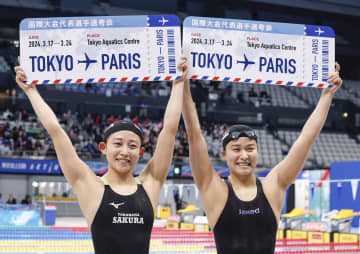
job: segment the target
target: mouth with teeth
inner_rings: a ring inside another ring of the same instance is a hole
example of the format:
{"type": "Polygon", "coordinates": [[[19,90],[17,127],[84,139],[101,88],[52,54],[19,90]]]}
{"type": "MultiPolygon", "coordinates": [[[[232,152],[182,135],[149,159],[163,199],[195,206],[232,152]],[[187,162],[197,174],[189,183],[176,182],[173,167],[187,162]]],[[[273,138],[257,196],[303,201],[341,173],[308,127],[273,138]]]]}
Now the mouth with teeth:
{"type": "Polygon", "coordinates": [[[239,162],[237,163],[236,164],[236,165],[241,166],[249,166],[252,164],[249,162],[239,162]]]}
{"type": "Polygon", "coordinates": [[[130,160],[128,159],[121,158],[117,158],[114,160],[121,162],[131,163],[130,162],[130,160]]]}

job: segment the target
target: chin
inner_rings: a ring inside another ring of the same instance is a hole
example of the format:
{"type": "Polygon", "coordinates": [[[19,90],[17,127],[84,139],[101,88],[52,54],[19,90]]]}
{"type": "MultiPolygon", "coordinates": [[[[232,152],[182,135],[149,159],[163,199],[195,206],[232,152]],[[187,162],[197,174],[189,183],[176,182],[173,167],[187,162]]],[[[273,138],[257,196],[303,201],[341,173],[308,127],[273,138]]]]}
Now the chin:
{"type": "Polygon", "coordinates": [[[253,173],[253,170],[251,169],[247,169],[249,170],[241,170],[237,171],[240,173],[238,174],[244,175],[248,175],[253,173]]]}
{"type": "Polygon", "coordinates": [[[130,171],[131,173],[132,169],[131,167],[113,167],[114,170],[119,173],[128,173],[130,171]]]}
{"type": "Polygon", "coordinates": [[[235,170],[236,173],[241,175],[245,175],[252,174],[254,170],[249,166],[245,168],[240,168],[242,167],[238,168],[238,166],[235,170]]]}

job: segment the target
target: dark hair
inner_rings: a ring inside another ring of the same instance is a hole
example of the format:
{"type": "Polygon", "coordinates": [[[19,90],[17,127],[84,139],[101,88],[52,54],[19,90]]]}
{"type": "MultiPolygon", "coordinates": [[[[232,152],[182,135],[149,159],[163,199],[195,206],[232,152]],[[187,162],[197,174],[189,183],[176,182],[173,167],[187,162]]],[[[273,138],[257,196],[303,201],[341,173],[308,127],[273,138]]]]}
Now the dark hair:
{"type": "Polygon", "coordinates": [[[256,141],[257,143],[257,136],[255,130],[250,127],[246,125],[233,125],[227,130],[223,136],[222,141],[223,149],[225,150],[227,144],[232,140],[237,139],[241,137],[247,137],[256,141]]]}
{"type": "Polygon", "coordinates": [[[119,131],[125,130],[130,131],[134,133],[140,137],[141,143],[141,147],[143,144],[143,133],[140,127],[132,122],[123,120],[121,120],[113,123],[104,130],[104,135],[103,139],[105,143],[106,143],[109,136],[113,133],[119,131]]]}

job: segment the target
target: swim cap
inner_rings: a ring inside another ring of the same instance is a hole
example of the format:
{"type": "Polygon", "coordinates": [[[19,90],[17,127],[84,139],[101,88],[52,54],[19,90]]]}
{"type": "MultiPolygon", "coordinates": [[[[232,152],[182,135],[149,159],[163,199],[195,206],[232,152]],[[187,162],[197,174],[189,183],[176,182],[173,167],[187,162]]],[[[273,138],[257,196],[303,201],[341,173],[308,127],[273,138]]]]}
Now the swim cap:
{"type": "Polygon", "coordinates": [[[143,133],[140,127],[137,125],[131,122],[123,120],[121,120],[113,123],[105,129],[104,134],[103,140],[106,142],[108,137],[113,133],[119,131],[125,130],[130,131],[134,133],[140,137],[141,143],[141,147],[143,144],[143,133]]]}

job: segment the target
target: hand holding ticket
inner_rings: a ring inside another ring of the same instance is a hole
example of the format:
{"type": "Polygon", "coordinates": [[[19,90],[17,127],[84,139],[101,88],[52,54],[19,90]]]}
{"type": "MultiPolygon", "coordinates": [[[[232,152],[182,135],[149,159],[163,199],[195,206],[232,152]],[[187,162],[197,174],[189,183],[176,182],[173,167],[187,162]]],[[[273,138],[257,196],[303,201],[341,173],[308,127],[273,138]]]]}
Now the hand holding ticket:
{"type": "Polygon", "coordinates": [[[319,87],[329,87],[327,80],[328,74],[334,70],[335,62],[335,54],[334,45],[335,35],[333,30],[329,27],[268,22],[227,19],[192,17],[188,17],[184,20],[183,41],[184,54],[188,57],[190,66],[190,78],[197,79],[242,82],[296,86],[319,87]]]}
{"type": "Polygon", "coordinates": [[[96,17],[69,17],[25,19],[20,23],[20,54],[24,70],[28,78],[28,82],[34,84],[112,82],[160,80],[173,80],[179,78],[180,74],[176,68],[176,59],[179,59],[181,51],[180,36],[180,22],[176,16],[170,15],[158,16],[152,15],[150,16],[118,16],[96,17]]]}

